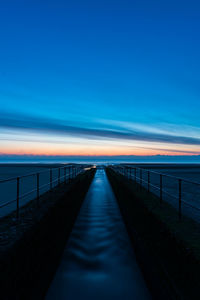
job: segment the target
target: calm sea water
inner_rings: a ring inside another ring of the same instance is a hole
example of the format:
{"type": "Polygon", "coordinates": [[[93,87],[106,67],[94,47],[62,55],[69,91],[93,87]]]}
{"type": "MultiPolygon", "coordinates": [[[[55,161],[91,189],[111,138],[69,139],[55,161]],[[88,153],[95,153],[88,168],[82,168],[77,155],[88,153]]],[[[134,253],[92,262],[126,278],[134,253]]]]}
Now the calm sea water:
{"type": "MultiPolygon", "coordinates": [[[[58,176],[58,171],[56,168],[62,164],[0,164],[0,180],[24,175],[32,173],[42,172],[40,179],[41,193],[43,193],[49,189],[50,174],[49,169],[50,167],[54,168],[53,175],[54,185],[56,185],[58,176]]],[[[187,164],[183,165],[167,164],[137,164],[136,166],[148,169],[157,172],[197,182],[200,182],[200,165],[193,165],[187,164]]],[[[200,221],[199,213],[198,209],[192,208],[191,205],[200,209],[200,186],[198,186],[183,182],[182,185],[183,212],[199,221],[200,221]]],[[[20,195],[24,195],[31,191],[33,191],[28,195],[20,199],[20,205],[22,206],[36,197],[36,176],[30,176],[20,180],[20,195]]],[[[163,193],[163,199],[171,204],[178,209],[178,181],[173,178],[163,177],[163,190],[174,197],[171,197],[165,193],[163,193]]],[[[0,205],[16,199],[16,193],[17,187],[16,180],[0,184],[0,205]]],[[[0,217],[5,215],[16,209],[16,201],[0,209],[0,217]]],[[[160,179],[159,175],[151,173],[150,179],[152,184],[159,187],[160,179]]],[[[158,195],[160,191],[152,186],[151,191],[158,195]]],[[[147,181],[147,173],[143,171],[143,179],[147,181]]],[[[61,172],[61,177],[64,175],[62,170],[61,172]]]]}
{"type": "MultiPolygon", "coordinates": [[[[23,206],[31,200],[35,198],[37,194],[36,190],[37,184],[37,180],[36,173],[40,173],[39,180],[40,190],[40,194],[41,194],[49,190],[50,186],[50,173],[49,169],[52,168],[52,172],[53,186],[57,185],[58,179],[58,166],[62,165],[55,164],[51,165],[37,164],[0,164],[0,180],[2,180],[10,178],[14,178],[30,174],[31,175],[20,179],[19,189],[20,193],[20,206],[23,206]]],[[[7,204],[6,206],[0,208],[0,217],[4,216],[16,209],[17,185],[17,181],[15,180],[3,183],[0,183],[0,205],[7,204]]],[[[64,174],[64,170],[61,170],[61,181],[64,174]]]]}
{"type": "MultiPolygon", "coordinates": [[[[156,172],[172,176],[172,177],[163,176],[162,180],[163,188],[163,200],[166,201],[175,207],[178,212],[179,206],[179,183],[178,178],[182,178],[182,192],[181,194],[182,198],[182,202],[181,206],[183,215],[186,215],[193,218],[200,223],[200,184],[198,185],[186,182],[188,180],[192,182],[200,183],[200,165],[188,165],[162,164],[158,165],[156,164],[141,164],[133,166],[140,167],[152,171],[150,174],[150,182],[152,185],[149,190],[158,196],[160,196],[160,189],[159,191],[160,183],[160,175],[153,172],[156,172]]],[[[147,171],[143,171],[142,174],[143,184],[147,189],[147,184],[148,178],[147,171]]],[[[140,173],[138,169],[137,173],[137,177],[140,177],[140,173]]]]}

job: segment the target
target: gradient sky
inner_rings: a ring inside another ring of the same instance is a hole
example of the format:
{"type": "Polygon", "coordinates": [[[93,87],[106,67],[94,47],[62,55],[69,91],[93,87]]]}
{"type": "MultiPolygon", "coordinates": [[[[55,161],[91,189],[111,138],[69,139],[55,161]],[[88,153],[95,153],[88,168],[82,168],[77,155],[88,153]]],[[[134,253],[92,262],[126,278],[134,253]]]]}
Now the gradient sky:
{"type": "Polygon", "coordinates": [[[7,0],[0,3],[0,122],[0,155],[75,155],[79,156],[84,155],[195,155],[200,154],[200,57],[200,5],[199,1],[156,1],[150,0],[124,1],[77,1],[45,0],[13,1],[7,0]]]}

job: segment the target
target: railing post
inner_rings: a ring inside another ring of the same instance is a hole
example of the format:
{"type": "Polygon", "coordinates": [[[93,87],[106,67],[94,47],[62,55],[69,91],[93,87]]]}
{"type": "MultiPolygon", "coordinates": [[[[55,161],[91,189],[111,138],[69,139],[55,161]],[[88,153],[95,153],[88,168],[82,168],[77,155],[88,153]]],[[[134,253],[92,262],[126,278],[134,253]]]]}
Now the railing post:
{"type": "Polygon", "coordinates": [[[64,167],[64,181],[66,184],[66,167],[64,167]]]}
{"type": "Polygon", "coordinates": [[[39,173],[37,173],[37,205],[39,208],[39,195],[40,197],[39,192],[39,173]]]}
{"type": "Polygon", "coordinates": [[[72,166],[71,166],[71,181],[73,178],[74,167],[72,166]]]}
{"type": "Polygon", "coordinates": [[[142,186],[142,169],[140,169],[140,186],[142,186]]]}
{"type": "Polygon", "coordinates": [[[72,179],[72,166],[70,166],[70,183],[72,179]]]}
{"type": "Polygon", "coordinates": [[[71,166],[69,166],[68,169],[68,181],[70,184],[70,178],[71,166]]]}
{"type": "Polygon", "coordinates": [[[135,182],[137,182],[137,178],[136,180],[137,175],[136,172],[137,172],[136,168],[134,168],[135,174],[135,182]]]}
{"type": "Polygon", "coordinates": [[[17,205],[16,210],[17,208],[16,212],[17,220],[19,217],[19,183],[20,179],[21,178],[17,177],[17,205]]]}
{"type": "Polygon", "coordinates": [[[52,190],[52,169],[50,169],[50,190],[52,190]]]}
{"type": "Polygon", "coordinates": [[[150,192],[150,172],[148,170],[148,192],[150,192]]]}
{"type": "Polygon", "coordinates": [[[58,168],[58,186],[60,183],[60,168],[58,168]]]}
{"type": "Polygon", "coordinates": [[[161,173],[160,175],[160,202],[162,202],[163,196],[163,178],[161,173]]]}
{"type": "Polygon", "coordinates": [[[181,220],[182,214],[182,204],[181,206],[182,202],[182,181],[183,180],[179,179],[179,220],[181,220]]]}

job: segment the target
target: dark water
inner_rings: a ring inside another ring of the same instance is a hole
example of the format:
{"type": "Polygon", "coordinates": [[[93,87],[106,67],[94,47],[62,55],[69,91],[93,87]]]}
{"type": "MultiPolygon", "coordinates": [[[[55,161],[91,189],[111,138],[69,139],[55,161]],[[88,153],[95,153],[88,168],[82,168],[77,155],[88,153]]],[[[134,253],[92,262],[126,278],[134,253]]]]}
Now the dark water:
{"type": "MultiPolygon", "coordinates": [[[[181,207],[182,215],[189,217],[200,223],[200,170],[200,166],[196,164],[196,165],[179,164],[179,165],[168,164],[162,165],[144,164],[138,166],[147,169],[142,171],[143,186],[147,189],[148,187],[148,174],[146,170],[154,171],[150,173],[150,191],[160,197],[160,174],[157,173],[170,175],[170,177],[164,175],[162,179],[163,197],[163,201],[165,201],[172,205],[177,211],[177,216],[179,209],[179,183],[178,178],[182,178],[181,189],[181,207]],[[193,182],[199,183],[198,185],[191,182],[193,182]],[[192,181],[187,183],[187,180],[192,181]]],[[[137,181],[140,182],[140,172],[141,171],[137,170],[136,175],[138,177],[137,181]]],[[[133,170],[132,175],[133,180],[135,179],[133,170]]]]}
{"type": "Polygon", "coordinates": [[[98,169],[86,197],[65,250],[59,267],[52,283],[47,293],[46,300],[55,299],[86,299],[90,300],[99,299],[118,299],[122,300],[129,299],[151,299],[142,275],[136,261],[135,255],[133,251],[117,205],[116,200],[104,170],[98,169]]]}
{"type": "MultiPolygon", "coordinates": [[[[52,173],[53,187],[56,186],[58,177],[58,169],[57,169],[59,165],[45,165],[39,164],[35,165],[27,164],[0,164],[0,180],[4,180],[10,178],[14,178],[26,175],[35,174],[30,176],[26,177],[20,179],[19,192],[20,197],[19,206],[21,207],[37,197],[37,193],[36,189],[37,185],[37,180],[36,173],[40,173],[40,195],[44,193],[50,189],[50,175],[49,168],[52,168],[52,173]]],[[[0,218],[16,210],[17,187],[17,183],[16,179],[4,183],[0,183],[0,206],[6,203],[11,203],[0,208],[0,218]]],[[[64,179],[63,177],[64,175],[64,169],[61,169],[60,175],[61,177],[61,183],[64,179]]]]}

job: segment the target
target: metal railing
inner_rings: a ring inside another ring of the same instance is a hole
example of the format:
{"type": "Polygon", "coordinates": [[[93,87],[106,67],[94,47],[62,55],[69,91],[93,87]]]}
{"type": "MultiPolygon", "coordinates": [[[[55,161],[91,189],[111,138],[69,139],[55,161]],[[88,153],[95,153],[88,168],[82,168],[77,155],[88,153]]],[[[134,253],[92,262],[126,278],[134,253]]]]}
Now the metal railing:
{"type": "Polygon", "coordinates": [[[139,184],[139,186],[145,188],[150,194],[150,192],[154,194],[159,197],[161,205],[164,200],[174,206],[178,211],[178,215],[180,220],[181,220],[183,213],[188,216],[194,218],[200,222],[199,214],[200,208],[200,183],[170,175],[161,173],[147,169],[137,167],[133,166],[121,165],[113,165],[115,166],[110,166],[114,171],[139,184]]]}
{"type": "Polygon", "coordinates": [[[54,168],[50,168],[36,173],[32,173],[16,177],[0,180],[0,217],[3,217],[11,212],[16,211],[16,217],[19,218],[20,208],[33,199],[36,199],[37,208],[40,205],[39,200],[40,196],[46,192],[51,190],[62,183],[66,183],[68,182],[82,172],[83,172],[87,165],[67,165],[60,167],[54,168]],[[26,203],[23,200],[26,199],[26,203]]]}

